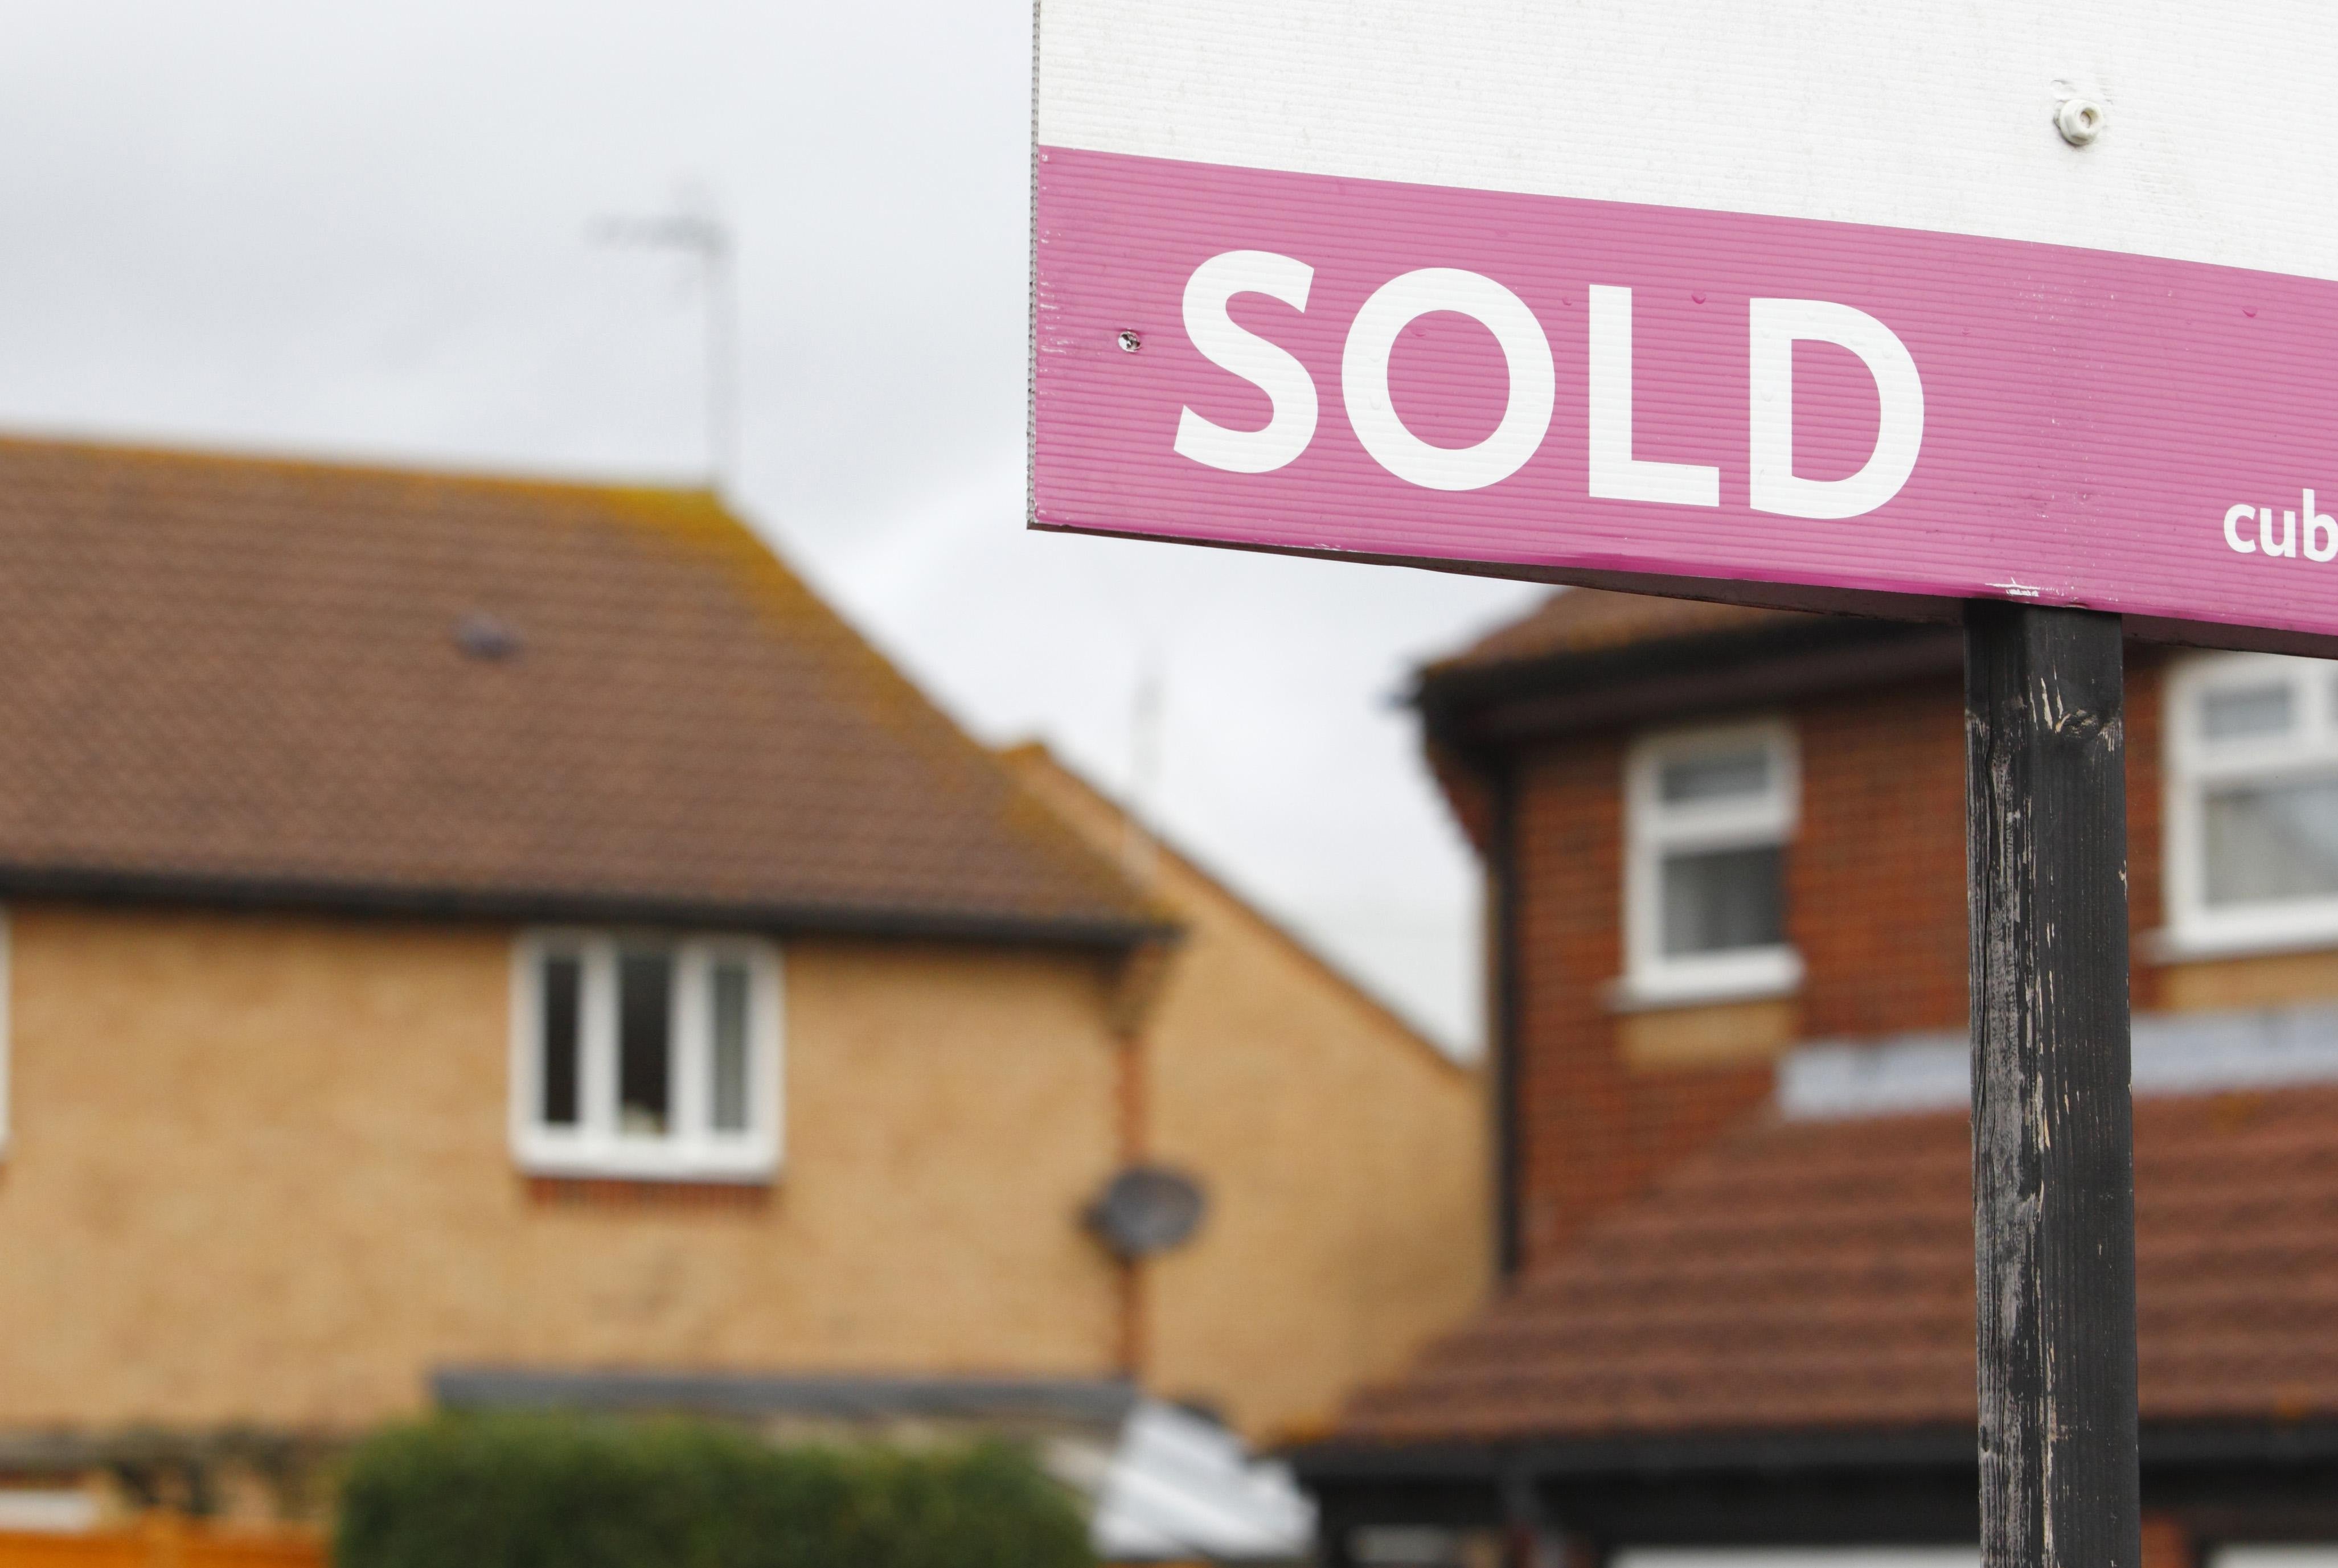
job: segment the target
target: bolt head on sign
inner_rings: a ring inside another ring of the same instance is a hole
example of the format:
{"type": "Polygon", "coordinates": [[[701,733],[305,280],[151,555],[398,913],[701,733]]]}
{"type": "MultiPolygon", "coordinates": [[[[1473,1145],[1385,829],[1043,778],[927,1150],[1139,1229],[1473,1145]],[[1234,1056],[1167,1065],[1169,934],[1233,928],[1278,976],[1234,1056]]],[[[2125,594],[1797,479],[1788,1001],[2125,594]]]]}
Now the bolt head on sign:
{"type": "Polygon", "coordinates": [[[2210,7],[2100,0],[1903,7],[1852,0],[1693,0],[1622,6],[1583,0],[1040,0],[1036,120],[1031,521],[1034,526],[1330,555],[1805,608],[1943,619],[1973,596],[2118,611],[2146,636],[2332,653],[2338,631],[2338,211],[2321,195],[2338,162],[2338,6],[2305,0],[2210,7]]]}

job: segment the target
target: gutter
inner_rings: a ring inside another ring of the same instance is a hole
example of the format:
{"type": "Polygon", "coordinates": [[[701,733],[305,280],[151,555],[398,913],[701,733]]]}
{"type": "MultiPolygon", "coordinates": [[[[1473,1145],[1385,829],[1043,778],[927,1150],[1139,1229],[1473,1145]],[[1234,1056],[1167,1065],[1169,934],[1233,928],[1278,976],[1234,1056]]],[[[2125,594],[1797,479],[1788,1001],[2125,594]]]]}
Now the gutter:
{"type": "Polygon", "coordinates": [[[1493,894],[1489,936],[1492,992],[1488,1025],[1490,1057],[1488,1086],[1493,1128],[1494,1238],[1498,1284],[1507,1286],[1523,1268],[1526,1252],[1524,1229],[1525,1129],[1522,1123],[1524,1051],[1520,1021],[1523,986],[1520,946],[1521,881],[1517,855],[1518,783],[1514,766],[1487,769],[1493,808],[1490,838],[1484,862],[1493,894]]]}
{"type": "Polygon", "coordinates": [[[1431,668],[1420,672],[1410,698],[1433,737],[1476,759],[1504,746],[1578,730],[1775,701],[1961,671],[1963,642],[1960,627],[1825,617],[1786,621],[1747,630],[1675,637],[1591,652],[1560,653],[1484,667],[1431,668]]]}
{"type": "Polygon", "coordinates": [[[0,898],[40,897],[113,905],[168,905],[249,911],[290,911],[378,917],[546,924],[645,925],[743,930],[780,936],[816,935],[1036,946],[1123,953],[1147,944],[1182,939],[1183,926],[1159,916],[1089,915],[1027,916],[967,909],[893,907],[808,901],[727,900],[555,888],[487,888],[456,886],[374,884],[293,877],[0,864],[0,898]]]}
{"type": "MultiPolygon", "coordinates": [[[[1406,1444],[1322,1442],[1293,1449],[1286,1455],[1310,1491],[1406,1483],[1498,1485],[1521,1472],[1537,1480],[1577,1482],[1640,1481],[1736,1475],[1778,1478],[1789,1474],[1848,1475],[1930,1470],[1975,1471],[1979,1461],[1970,1426],[1626,1436],[1406,1444]]],[[[2141,1426],[2141,1458],[2146,1470],[2338,1465],[2338,1420],[2266,1422],[2158,1422],[2141,1426]]]]}
{"type": "Polygon", "coordinates": [[[579,1371],[541,1367],[478,1366],[441,1367],[431,1372],[431,1396],[441,1408],[458,1411],[561,1411],[594,1414],[677,1414],[752,1419],[782,1416],[869,1422],[912,1419],[1058,1423],[1117,1433],[1139,1401],[1135,1387],[1123,1379],[996,1377],[801,1376],[712,1372],[609,1369],[579,1371]]]}

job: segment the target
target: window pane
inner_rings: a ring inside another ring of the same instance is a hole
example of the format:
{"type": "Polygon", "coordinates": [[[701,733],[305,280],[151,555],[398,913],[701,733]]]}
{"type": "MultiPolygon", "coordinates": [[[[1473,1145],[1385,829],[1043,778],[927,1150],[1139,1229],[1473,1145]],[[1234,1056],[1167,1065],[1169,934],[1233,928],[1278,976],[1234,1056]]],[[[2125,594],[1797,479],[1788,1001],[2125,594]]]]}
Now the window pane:
{"type": "Polygon", "coordinates": [[[1668,956],[1706,954],[1778,945],[1783,941],[1781,848],[1775,845],[1666,856],[1662,866],[1662,951],[1668,956]]]}
{"type": "Polygon", "coordinates": [[[539,968],[540,1030],[539,1052],[542,1122],[555,1126],[575,1126],[579,1120],[579,1066],[582,964],[575,956],[545,956],[539,968]]]}
{"type": "Polygon", "coordinates": [[[619,1130],[633,1136],[664,1136],[670,1129],[672,957],[661,950],[626,949],[619,959],[619,1130]]]}
{"type": "Polygon", "coordinates": [[[1757,797],[1764,793],[1770,786],[1770,750],[1765,746],[1664,760],[1659,766],[1659,792],[1662,801],[1670,804],[1757,797]]]}
{"type": "Polygon", "coordinates": [[[2207,691],[2201,698],[2201,733],[2206,740],[2216,740],[2285,734],[2292,727],[2292,687],[2284,682],[2207,691]]]}
{"type": "Polygon", "coordinates": [[[748,1032],[749,977],[745,965],[735,961],[718,961],[711,968],[712,1077],[711,1108],[712,1130],[722,1132],[744,1132],[748,1128],[748,1032]]]}
{"type": "Polygon", "coordinates": [[[2204,811],[2206,900],[2212,906],[2338,894],[2338,779],[2214,789],[2206,795],[2204,811]]]}

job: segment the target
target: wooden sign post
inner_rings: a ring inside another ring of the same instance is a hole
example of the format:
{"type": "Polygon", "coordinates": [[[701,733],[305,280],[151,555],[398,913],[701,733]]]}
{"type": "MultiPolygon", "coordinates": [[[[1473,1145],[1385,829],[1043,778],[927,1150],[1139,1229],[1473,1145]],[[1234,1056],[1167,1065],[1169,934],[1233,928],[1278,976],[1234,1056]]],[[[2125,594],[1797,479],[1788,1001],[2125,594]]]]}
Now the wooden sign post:
{"type": "Polygon", "coordinates": [[[2325,426],[2338,391],[2338,208],[2300,196],[2300,172],[2338,167],[2338,8],[2316,0],[2137,11],[2122,0],[1895,8],[1846,0],[1626,7],[1585,0],[1040,0],[1035,147],[1031,525],[1803,609],[1963,622],[1967,630],[1975,1191],[1984,1563],[1990,1568],[2139,1568],[2121,636],[2282,652],[2338,653],[2338,460],[2325,426]]]}
{"type": "Polygon", "coordinates": [[[2087,611],[1975,603],[1967,612],[1968,831],[1982,1560],[1987,1568],[2093,1564],[2134,1568],[2140,1559],[2121,621],[2087,611]]]}

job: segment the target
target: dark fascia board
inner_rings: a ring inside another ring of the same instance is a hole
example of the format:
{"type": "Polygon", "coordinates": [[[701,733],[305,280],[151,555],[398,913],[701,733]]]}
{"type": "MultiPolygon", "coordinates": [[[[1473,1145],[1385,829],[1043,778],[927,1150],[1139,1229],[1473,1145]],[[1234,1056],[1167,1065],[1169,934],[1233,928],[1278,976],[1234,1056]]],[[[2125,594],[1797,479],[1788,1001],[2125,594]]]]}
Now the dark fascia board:
{"type": "Polygon", "coordinates": [[[913,1377],[783,1376],[644,1370],[573,1370],[460,1366],[440,1369],[431,1377],[434,1399],[446,1409],[564,1411],[596,1414],[693,1414],[749,1419],[786,1416],[847,1421],[927,1419],[1047,1421],[1115,1430],[1134,1408],[1137,1396],[1133,1386],[1121,1379],[913,1377]]]}
{"type": "Polygon", "coordinates": [[[1955,672],[1962,667],[1962,629],[1929,623],[1829,617],[1502,664],[1484,669],[1461,668],[1424,673],[1411,697],[1435,738],[1467,754],[1483,755],[1572,731],[1682,716],[1955,672]]]}
{"type": "MultiPolygon", "coordinates": [[[[1687,634],[1584,652],[1564,652],[1487,665],[1433,665],[1420,671],[1410,698],[1436,739],[1478,758],[1527,741],[1596,727],[1651,720],[1950,672],[1961,668],[1962,627],[1935,620],[1879,619],[1829,613],[1725,632],[1687,634]]],[[[2285,633],[2128,616],[2125,628],[2134,644],[2239,648],[2331,657],[2327,644],[2285,633]]]]}
{"type": "Polygon", "coordinates": [[[1181,940],[1184,928],[1172,921],[1135,916],[1027,916],[968,910],[893,908],[832,904],[706,900],[564,889],[496,889],[344,883],[299,878],[0,864],[0,898],[38,897],[105,904],[180,905],[250,912],[286,911],[378,917],[541,924],[630,925],[754,931],[777,936],[830,936],[1050,946],[1123,952],[1143,945],[1181,940]]]}
{"type": "Polygon", "coordinates": [[[1319,1444],[1293,1449],[1288,1455],[1302,1483],[1311,1487],[1405,1480],[1464,1481],[1528,1474],[1539,1478],[1606,1479],[1691,1474],[1858,1466],[1932,1467],[1946,1463],[1972,1463],[1975,1439],[1970,1429],[1876,1432],[1763,1433],[1628,1436],[1562,1440],[1408,1445],[1319,1444]]]}
{"type": "MultiPolygon", "coordinates": [[[[1608,1545],[1763,1546],[1970,1544],[1979,1532],[1977,1440],[1970,1428],[1853,1433],[1779,1433],[1501,1445],[1302,1449],[1295,1456],[1299,1477],[1334,1527],[1411,1524],[1478,1529],[1514,1524],[1522,1494],[1545,1520],[1608,1545]]],[[[2271,1423],[2143,1427],[2141,1477],[2146,1506],[2176,1512],[2201,1539],[2320,1539],[2338,1530],[2338,1424],[2295,1426],[2271,1423]]]]}
{"type": "MultiPolygon", "coordinates": [[[[1288,1455],[1302,1483],[1311,1488],[1391,1483],[1486,1481],[1521,1474],[1547,1480],[1614,1481],[1666,1476],[1954,1468],[1972,1469],[1978,1465],[1974,1430],[1961,1427],[1628,1436],[1562,1441],[1390,1445],[1322,1443],[1292,1449],[1288,1455]]],[[[2185,1469],[2338,1464],[2338,1422],[2266,1423],[2146,1423],[2140,1429],[2140,1456],[2146,1468],[2185,1469]]]]}

